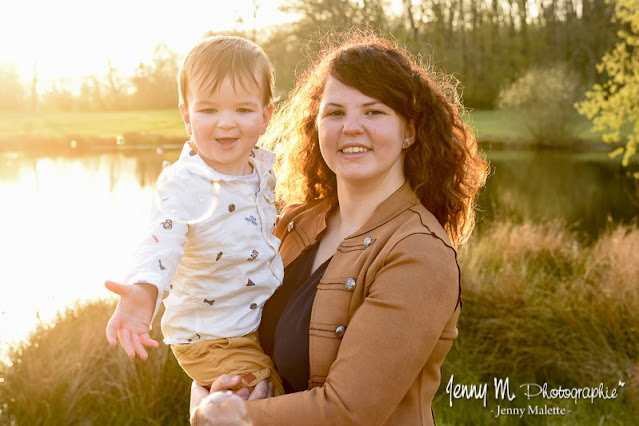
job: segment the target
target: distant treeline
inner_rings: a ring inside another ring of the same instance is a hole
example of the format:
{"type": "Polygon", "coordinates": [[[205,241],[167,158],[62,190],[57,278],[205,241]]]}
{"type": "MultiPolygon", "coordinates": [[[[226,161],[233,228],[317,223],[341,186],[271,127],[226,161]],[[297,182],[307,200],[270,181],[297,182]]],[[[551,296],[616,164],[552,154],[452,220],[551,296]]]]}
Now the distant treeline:
{"type": "MultiPolygon", "coordinates": [[[[370,27],[392,36],[444,72],[454,74],[460,81],[466,106],[474,108],[493,108],[500,92],[531,68],[544,68],[560,64],[574,71],[584,90],[598,79],[596,65],[614,41],[617,27],[611,20],[615,1],[595,0],[406,0],[392,3],[385,0],[288,0],[283,3],[282,10],[298,18],[295,22],[266,29],[242,28],[232,33],[253,39],[267,50],[276,70],[276,85],[282,99],[293,86],[296,77],[308,64],[308,55],[318,48],[319,44],[306,46],[309,40],[317,40],[319,34],[332,30],[342,30],[352,27],[370,27]]],[[[103,76],[87,76],[82,83],[78,94],[74,94],[68,81],[56,82],[39,95],[37,73],[33,81],[25,85],[14,70],[7,66],[0,66],[0,110],[55,110],[74,111],[148,109],[174,107],[177,103],[176,75],[182,57],[163,45],[158,45],[151,63],[140,63],[134,76],[124,76],[111,65],[103,76]]],[[[260,15],[259,1],[254,1],[255,14],[260,15]]]]}

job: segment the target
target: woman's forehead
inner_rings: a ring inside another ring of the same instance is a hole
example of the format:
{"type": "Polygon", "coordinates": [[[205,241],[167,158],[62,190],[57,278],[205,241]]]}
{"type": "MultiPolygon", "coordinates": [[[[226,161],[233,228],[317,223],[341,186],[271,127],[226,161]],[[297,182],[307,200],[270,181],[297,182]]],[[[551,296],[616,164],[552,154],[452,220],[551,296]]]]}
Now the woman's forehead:
{"type": "Polygon", "coordinates": [[[365,94],[357,88],[346,84],[342,82],[338,79],[332,76],[329,76],[326,81],[320,100],[320,104],[341,104],[348,98],[349,101],[356,101],[363,104],[385,103],[380,100],[365,94]]]}

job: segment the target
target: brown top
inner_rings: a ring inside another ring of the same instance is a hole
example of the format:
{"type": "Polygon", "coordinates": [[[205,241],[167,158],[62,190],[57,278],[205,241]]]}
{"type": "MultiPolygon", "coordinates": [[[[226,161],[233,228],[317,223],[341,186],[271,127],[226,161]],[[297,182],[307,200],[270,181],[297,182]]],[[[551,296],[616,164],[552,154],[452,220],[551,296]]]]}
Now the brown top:
{"type": "MultiPolygon", "coordinates": [[[[441,365],[457,334],[456,325],[460,310],[460,279],[455,250],[435,217],[423,207],[408,185],[404,185],[377,207],[364,225],[340,244],[318,286],[312,309],[309,331],[309,352],[310,374],[309,390],[269,399],[248,402],[247,407],[254,424],[304,425],[349,424],[365,425],[388,424],[409,425],[416,424],[433,425],[431,403],[441,379],[441,365]]],[[[327,215],[336,203],[336,199],[324,199],[302,205],[290,206],[284,210],[274,234],[283,241],[280,250],[285,268],[306,248],[317,241],[325,229],[327,215]]]]}

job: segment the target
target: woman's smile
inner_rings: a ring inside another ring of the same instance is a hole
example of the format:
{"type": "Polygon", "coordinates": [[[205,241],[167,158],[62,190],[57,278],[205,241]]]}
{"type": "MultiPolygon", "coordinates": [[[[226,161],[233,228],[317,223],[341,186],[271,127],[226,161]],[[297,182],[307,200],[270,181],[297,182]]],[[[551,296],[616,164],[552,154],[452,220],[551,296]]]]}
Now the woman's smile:
{"type": "Polygon", "coordinates": [[[370,149],[362,146],[349,146],[341,149],[342,154],[357,154],[364,153],[370,151],[370,149]]]}

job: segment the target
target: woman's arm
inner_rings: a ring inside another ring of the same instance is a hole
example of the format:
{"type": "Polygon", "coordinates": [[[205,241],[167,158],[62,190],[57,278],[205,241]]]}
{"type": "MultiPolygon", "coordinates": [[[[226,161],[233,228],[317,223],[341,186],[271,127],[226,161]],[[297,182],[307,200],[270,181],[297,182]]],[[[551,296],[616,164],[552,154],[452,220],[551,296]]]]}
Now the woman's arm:
{"type": "Polygon", "coordinates": [[[445,326],[457,312],[459,274],[454,251],[429,233],[409,235],[395,244],[377,273],[368,295],[353,316],[343,337],[337,357],[331,368],[325,384],[311,390],[248,403],[249,415],[256,425],[261,424],[378,424],[384,423],[396,409],[426,364],[441,336],[445,326]]]}

